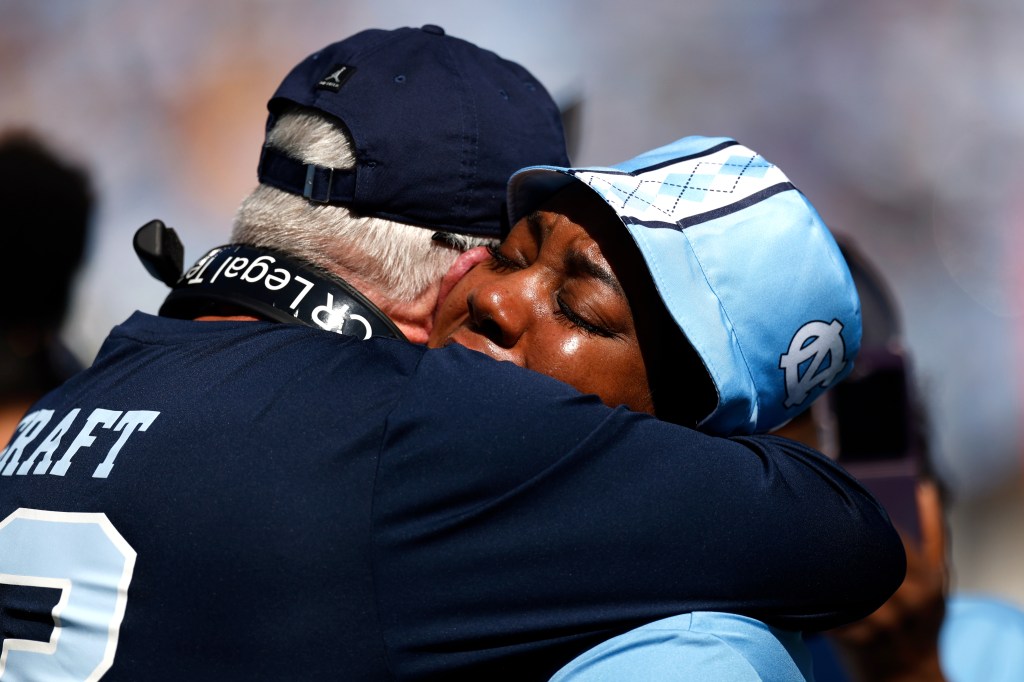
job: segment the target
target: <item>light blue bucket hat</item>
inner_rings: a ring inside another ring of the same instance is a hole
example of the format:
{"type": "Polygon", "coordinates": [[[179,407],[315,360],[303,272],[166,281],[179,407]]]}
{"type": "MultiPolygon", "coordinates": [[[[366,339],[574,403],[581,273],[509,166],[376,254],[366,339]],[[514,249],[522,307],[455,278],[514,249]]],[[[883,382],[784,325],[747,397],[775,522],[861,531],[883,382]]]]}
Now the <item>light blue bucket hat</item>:
{"type": "Polygon", "coordinates": [[[807,408],[820,394],[849,374],[861,340],[860,304],[850,272],[836,242],[812,205],[779,168],[730,138],[687,137],[610,167],[570,168],[539,166],[525,168],[512,175],[507,191],[511,225],[573,181],[585,184],[617,214],[639,249],[663,303],[702,360],[718,392],[717,406],[700,424],[701,430],[726,436],[765,431],[779,426],[807,408]]]}

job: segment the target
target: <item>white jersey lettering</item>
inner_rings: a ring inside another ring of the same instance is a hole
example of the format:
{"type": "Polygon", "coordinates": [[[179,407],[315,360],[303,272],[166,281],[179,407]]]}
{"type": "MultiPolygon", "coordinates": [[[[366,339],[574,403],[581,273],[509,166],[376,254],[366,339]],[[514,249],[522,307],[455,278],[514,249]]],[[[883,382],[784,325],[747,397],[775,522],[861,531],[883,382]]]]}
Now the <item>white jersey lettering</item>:
{"type": "MultiPolygon", "coordinates": [[[[89,415],[60,458],[56,457],[81,412],[81,408],[74,408],[64,414],[58,423],[43,435],[45,428],[53,421],[54,410],[36,410],[27,414],[20,422],[10,443],[0,454],[0,476],[25,475],[30,474],[64,476],[70,468],[73,459],[81,450],[93,447],[100,434],[96,431],[98,427],[120,433],[91,474],[95,478],[108,478],[120,453],[134,434],[147,431],[161,413],[157,410],[130,410],[124,411],[95,408],[89,415]],[[34,443],[38,443],[27,458],[22,457],[34,443]]],[[[109,435],[103,443],[110,443],[109,435]]]]}

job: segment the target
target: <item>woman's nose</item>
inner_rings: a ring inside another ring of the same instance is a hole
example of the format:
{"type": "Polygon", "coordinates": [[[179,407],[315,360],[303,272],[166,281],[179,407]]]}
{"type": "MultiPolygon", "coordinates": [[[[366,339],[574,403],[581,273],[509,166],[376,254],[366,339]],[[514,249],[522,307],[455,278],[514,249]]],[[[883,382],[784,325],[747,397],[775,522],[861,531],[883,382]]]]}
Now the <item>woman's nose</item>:
{"type": "Polygon", "coordinates": [[[511,348],[516,345],[529,325],[532,293],[531,281],[525,271],[506,274],[477,286],[467,296],[469,317],[475,331],[502,348],[511,348]]]}

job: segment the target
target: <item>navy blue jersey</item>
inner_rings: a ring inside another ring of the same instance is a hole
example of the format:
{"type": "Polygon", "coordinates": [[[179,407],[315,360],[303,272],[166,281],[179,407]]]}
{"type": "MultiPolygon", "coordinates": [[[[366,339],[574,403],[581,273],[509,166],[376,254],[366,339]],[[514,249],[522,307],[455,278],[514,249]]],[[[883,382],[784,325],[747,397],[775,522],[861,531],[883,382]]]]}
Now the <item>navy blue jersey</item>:
{"type": "Polygon", "coordinates": [[[555,380],[455,347],[434,351],[396,340],[359,341],[293,324],[177,321],[138,313],[110,334],[93,365],[33,406],[0,458],[0,629],[5,649],[0,678],[70,680],[145,680],[496,679],[541,680],[592,645],[649,621],[694,610],[734,611],[792,629],[818,629],[863,616],[885,601],[903,579],[901,543],[876,501],[831,461],[797,443],[774,437],[714,438],[621,408],[611,409],[555,380]]]}

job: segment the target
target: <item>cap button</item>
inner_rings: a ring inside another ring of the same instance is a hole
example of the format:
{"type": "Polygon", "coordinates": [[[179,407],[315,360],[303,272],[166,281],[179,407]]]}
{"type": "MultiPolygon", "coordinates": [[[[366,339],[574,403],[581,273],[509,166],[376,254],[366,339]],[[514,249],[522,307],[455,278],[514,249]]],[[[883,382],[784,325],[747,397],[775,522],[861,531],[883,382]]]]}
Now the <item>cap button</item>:
{"type": "Polygon", "coordinates": [[[421,27],[421,30],[427,33],[438,35],[445,35],[445,32],[443,28],[439,26],[431,24],[428,24],[421,27]]]}

